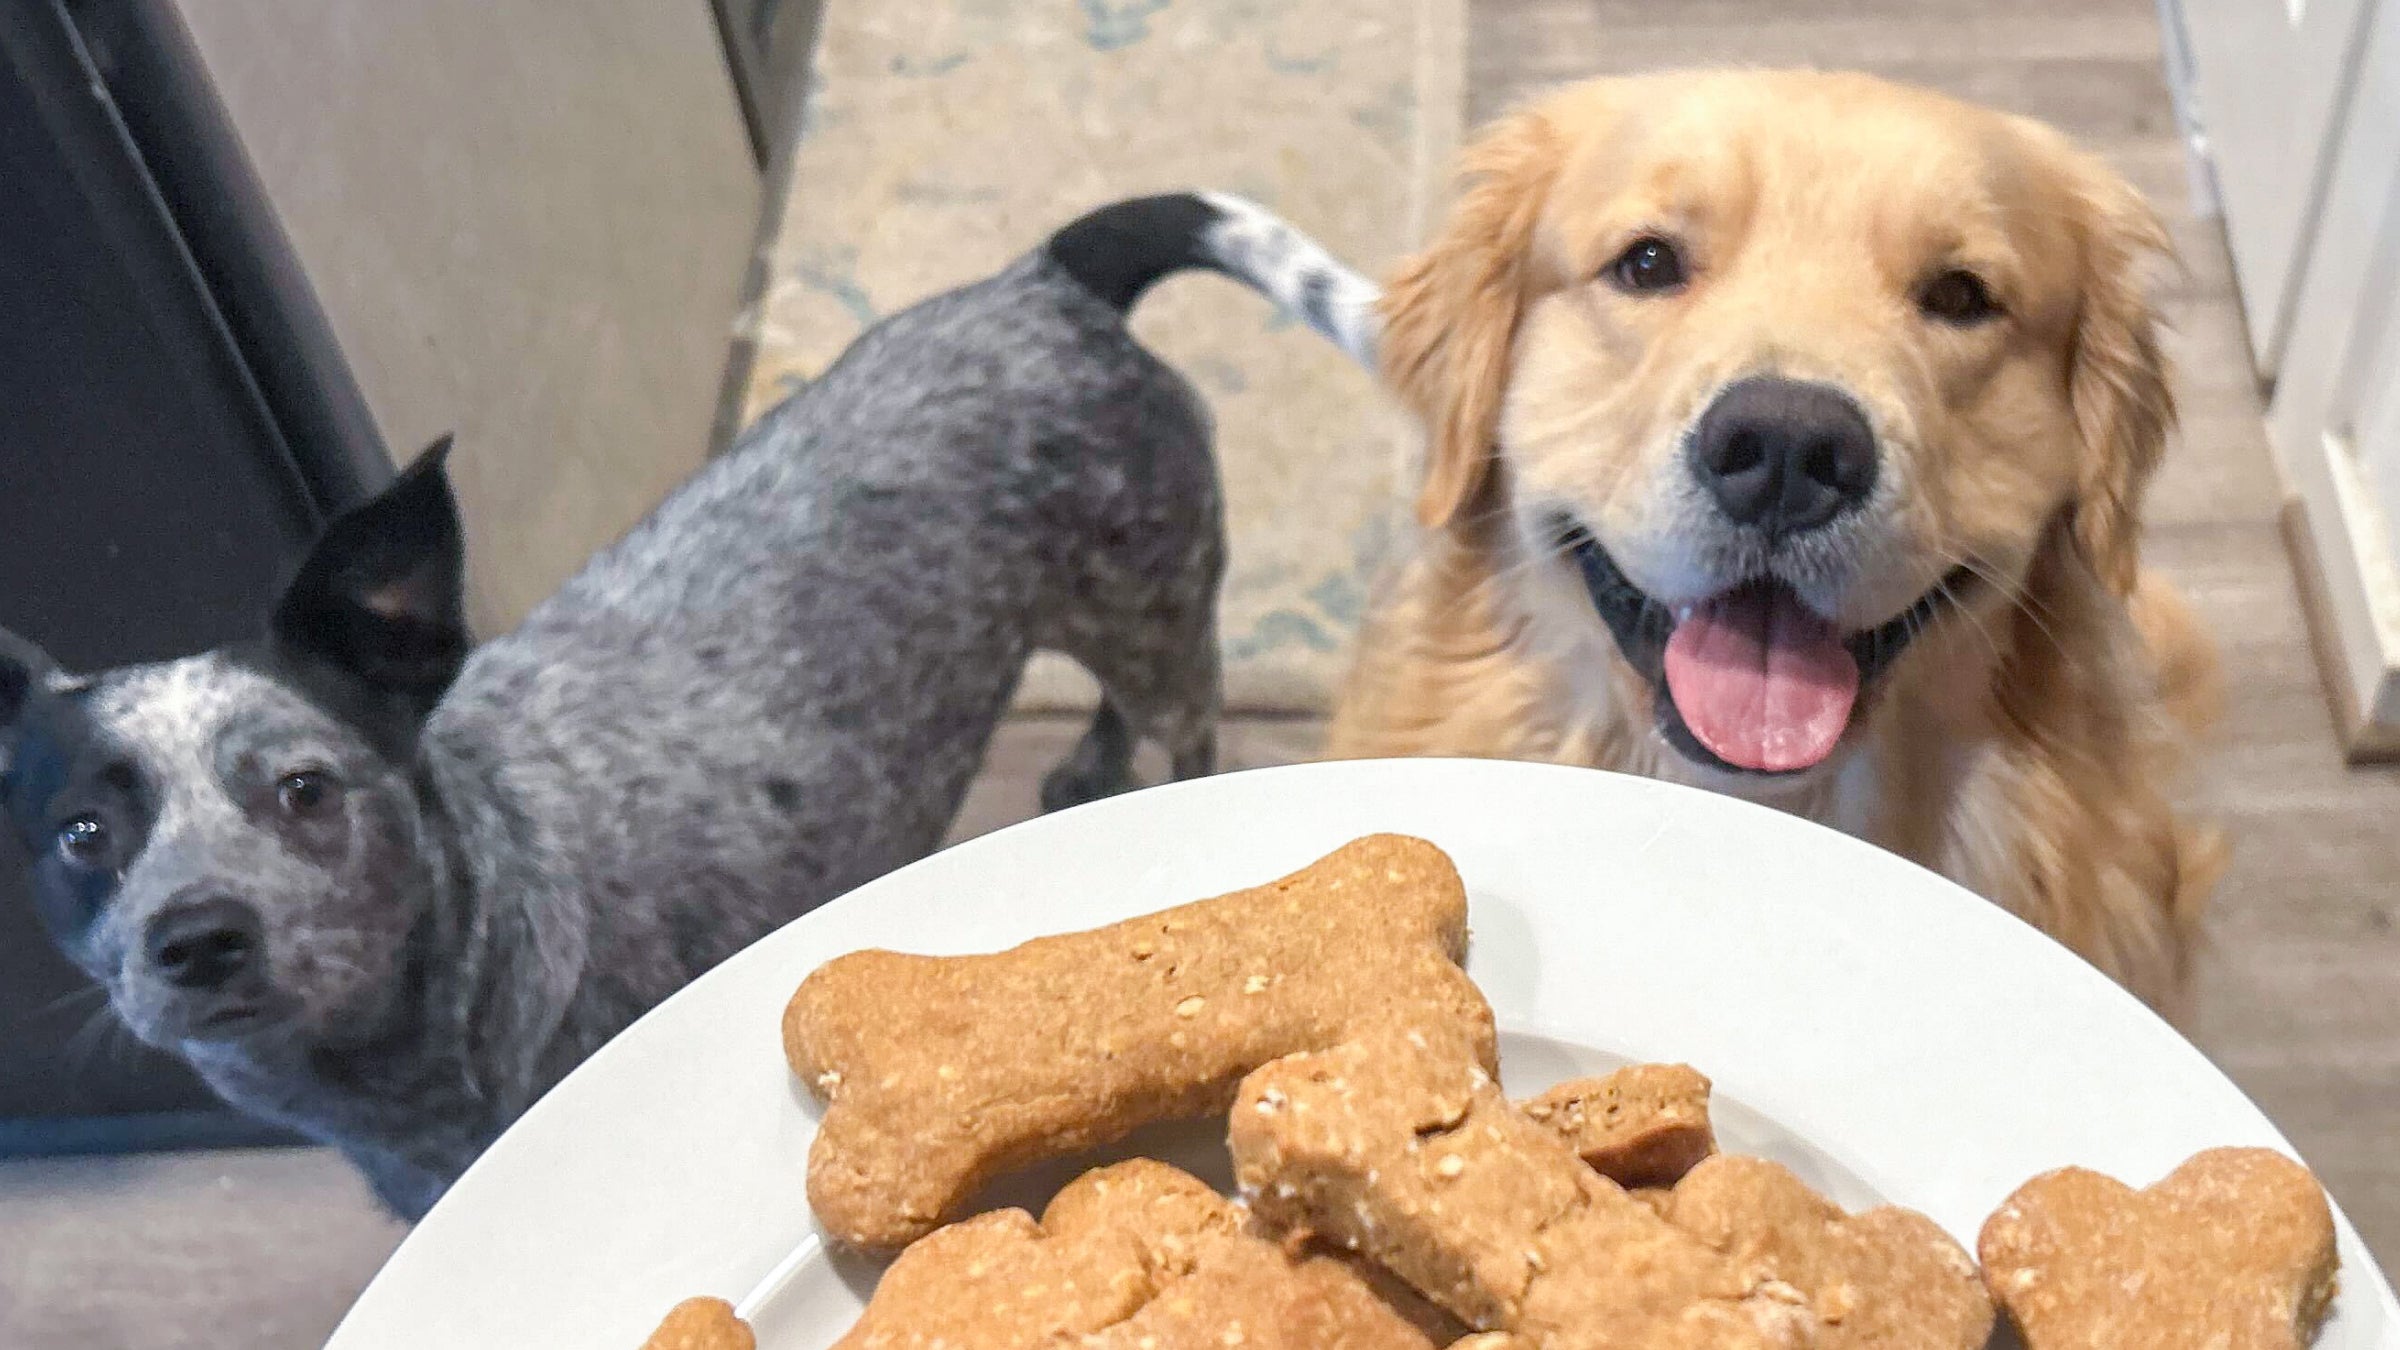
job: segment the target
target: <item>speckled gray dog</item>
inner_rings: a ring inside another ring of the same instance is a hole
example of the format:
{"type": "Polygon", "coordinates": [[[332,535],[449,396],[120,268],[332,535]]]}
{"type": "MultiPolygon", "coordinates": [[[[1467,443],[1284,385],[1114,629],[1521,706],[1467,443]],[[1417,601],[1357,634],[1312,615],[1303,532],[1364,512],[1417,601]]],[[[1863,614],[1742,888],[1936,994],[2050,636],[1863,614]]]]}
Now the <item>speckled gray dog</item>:
{"type": "Polygon", "coordinates": [[[344,1148],[395,1211],[420,1215],[508,1122],[607,1038],[694,976],[780,923],[939,844],[1030,651],[1055,648],[1086,664],[1107,691],[1090,731],[1044,786],[1053,807],[1124,788],[1137,737],[1163,742],[1178,776],[1210,770],[1218,695],[1213,613],[1224,548],[1206,412],[1184,382],[1127,336],[1123,311],[1156,278],[1185,267],[1213,267],[1263,291],[1363,358],[1370,288],[1262,211],[1228,199],[1172,195],[1103,207],[991,279],[928,301],[880,325],[510,633],[470,652],[461,616],[461,531],[438,445],[375,500],[332,524],[299,569],[260,643],[84,677],[60,671],[30,643],[0,633],[0,796],[31,861],[43,921],[143,1040],[181,1052],[230,1103],[344,1148]]]}

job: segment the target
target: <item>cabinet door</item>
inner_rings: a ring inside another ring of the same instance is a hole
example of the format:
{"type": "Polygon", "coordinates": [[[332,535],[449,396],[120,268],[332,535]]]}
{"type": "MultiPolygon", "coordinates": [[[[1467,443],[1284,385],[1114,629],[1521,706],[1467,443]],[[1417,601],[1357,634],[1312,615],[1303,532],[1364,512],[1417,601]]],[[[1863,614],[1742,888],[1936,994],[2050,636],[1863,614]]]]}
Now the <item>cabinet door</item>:
{"type": "Polygon", "coordinates": [[[2293,303],[2290,339],[2269,415],[2270,435],[2295,496],[2289,530],[2337,717],[2354,756],[2400,754],[2400,4],[2376,0],[2350,102],[2328,163],[2323,201],[2307,249],[2307,268],[2293,303]]]}
{"type": "Polygon", "coordinates": [[[2191,66],[2193,104],[2217,182],[2233,261],[2259,370],[2271,375],[2279,368],[2291,325],[2291,309],[2322,199],[2333,136],[2353,82],[2363,25],[2383,0],[2180,0],[2181,25],[2191,66]]]}
{"type": "MultiPolygon", "coordinates": [[[[0,3],[0,317],[0,624],[40,644],[72,670],[171,657],[258,632],[269,596],[317,523],[305,476],[283,449],[278,430],[123,125],[91,91],[99,81],[59,7],[0,3]]],[[[58,955],[34,915],[15,831],[0,829],[0,1154],[268,1135],[237,1123],[180,1063],[142,1049],[109,1015],[103,995],[58,955]]]]}
{"type": "Polygon", "coordinates": [[[781,164],[798,123],[798,98],[805,75],[822,0],[713,0],[727,61],[738,90],[756,158],[764,168],[781,164]]]}
{"type": "Polygon", "coordinates": [[[451,472],[466,517],[471,614],[484,632],[511,625],[706,460],[762,193],[713,11],[696,0],[161,0],[175,11],[386,442],[400,456],[455,432],[451,472]]]}

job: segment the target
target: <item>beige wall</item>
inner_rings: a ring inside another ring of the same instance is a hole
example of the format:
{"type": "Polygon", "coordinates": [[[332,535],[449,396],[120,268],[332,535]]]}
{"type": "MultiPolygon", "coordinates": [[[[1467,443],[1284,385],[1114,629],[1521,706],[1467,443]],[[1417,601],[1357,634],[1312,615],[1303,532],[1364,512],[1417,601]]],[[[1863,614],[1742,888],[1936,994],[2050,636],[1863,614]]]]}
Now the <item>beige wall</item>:
{"type": "Polygon", "coordinates": [[[485,626],[509,624],[703,460],[761,192],[706,0],[177,0],[394,455],[404,458],[446,430],[459,435],[452,466],[468,516],[476,617],[485,626]]]}

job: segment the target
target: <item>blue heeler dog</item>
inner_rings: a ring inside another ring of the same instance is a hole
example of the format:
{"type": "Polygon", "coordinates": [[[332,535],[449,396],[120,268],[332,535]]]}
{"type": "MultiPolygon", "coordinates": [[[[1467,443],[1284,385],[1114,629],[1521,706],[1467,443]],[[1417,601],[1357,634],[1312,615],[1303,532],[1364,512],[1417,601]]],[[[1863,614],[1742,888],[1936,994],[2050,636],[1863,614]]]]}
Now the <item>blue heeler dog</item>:
{"type": "Polygon", "coordinates": [[[884,321],[507,635],[472,648],[461,617],[462,534],[437,445],[374,500],[330,524],[279,599],[263,640],[170,662],[75,675],[0,632],[0,796],[30,859],[41,918],[141,1039],[184,1055],[229,1103],[342,1148],[396,1212],[419,1216],[514,1117],[601,1044],[672,991],[776,926],[939,845],[1031,650],[1056,649],[1091,669],[1107,695],[1086,736],[1044,784],[1048,807],[1123,789],[1137,738],[1162,742],[1179,777],[1211,770],[1219,693],[1213,616],[1224,548],[1206,409],[1185,382],[1127,335],[1124,312],[1150,283],[1181,268],[1213,268],[1258,289],[1364,360],[1373,289],[1273,217],[1236,199],[1172,194],[1096,210],[995,276],[884,321]]]}

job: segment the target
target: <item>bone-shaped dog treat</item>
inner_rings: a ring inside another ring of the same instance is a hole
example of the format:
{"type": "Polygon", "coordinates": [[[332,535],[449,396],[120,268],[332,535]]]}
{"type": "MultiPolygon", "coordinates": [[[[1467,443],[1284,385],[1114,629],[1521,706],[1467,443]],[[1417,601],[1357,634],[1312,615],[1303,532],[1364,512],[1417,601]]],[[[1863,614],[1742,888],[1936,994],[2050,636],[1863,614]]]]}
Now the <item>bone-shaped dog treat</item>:
{"type": "Polygon", "coordinates": [[[1449,858],[1423,840],[1387,835],[1359,839],[1297,873],[1267,885],[1084,933],[1038,939],[1002,953],[950,959],[867,951],[830,961],[800,985],[782,1024],[788,1062],[829,1104],[809,1157],[808,1196],[822,1224],[838,1238],[866,1247],[895,1248],[930,1231],[985,1182],[1006,1169],[1104,1144],[1147,1122],[1222,1112],[1244,1073],[1284,1054],[1336,1044],[1373,1025],[1442,1027],[1465,1037],[1482,1064],[1497,1060],[1490,1010],[1458,965],[1466,939],[1465,894],[1449,858]]]}
{"type": "Polygon", "coordinates": [[[1377,1299],[1417,1329],[1431,1344],[1452,1347],[1469,1335],[1469,1329],[1454,1314],[1431,1302],[1396,1274],[1350,1250],[1290,1233],[1249,1213],[1245,1204],[1244,1211],[1248,1216],[1247,1229],[1252,1235],[1274,1243],[1287,1253],[1314,1255],[1339,1262],[1374,1293],[1377,1299]]]}
{"type": "Polygon", "coordinates": [[[1672,1204],[1672,1189],[1660,1187],[1642,1187],[1628,1190],[1629,1197],[1664,1218],[1672,1204]]]}
{"type": "Polygon", "coordinates": [[[1626,1188],[1670,1186],[1716,1149],[1708,1111],[1711,1082],[1696,1070],[1680,1064],[1637,1064],[1597,1077],[1564,1081],[1519,1106],[1527,1117],[1554,1132],[1591,1167],[1626,1188]]]}
{"type": "Polygon", "coordinates": [[[1669,1221],[1731,1257],[1739,1271],[1791,1285],[1807,1296],[1823,1325],[1815,1343],[1821,1350],[1982,1350],[1993,1331],[1994,1311],[1972,1260],[1956,1241],[1924,1215],[1891,1205],[1848,1216],[1777,1163],[1752,1157],[1717,1155],[1698,1164],[1674,1189],[1665,1210],[1669,1221]]]}
{"type": "Polygon", "coordinates": [[[1297,1256],[1247,1230],[1244,1212],[1196,1179],[1160,1162],[1136,1160],[1088,1173],[1057,1194],[1038,1225],[1020,1209],[983,1214],[937,1231],[907,1248],[884,1276],[864,1316],[834,1350],[1176,1350],[1241,1346],[1251,1350],[1433,1350],[1436,1342],[1380,1300],[1349,1264],[1330,1256],[1297,1256]]]}
{"type": "Polygon", "coordinates": [[[736,1317],[732,1306],[722,1299],[702,1297],[687,1300],[675,1307],[644,1345],[643,1350],[756,1350],[756,1341],[750,1329],[736,1317]]]}
{"type": "Polygon", "coordinates": [[[1555,1134],[1513,1109],[1464,1044],[1419,1034],[1355,1042],[1274,1062],[1246,1079],[1231,1114],[1230,1139],[1239,1180],[1262,1219],[1340,1242],[1381,1263],[1477,1328],[1510,1331],[1538,1349],[1759,1350],[1807,1345],[1818,1323],[1800,1292],[1773,1280],[1746,1278],[1727,1258],[1665,1220],[1584,1164],[1555,1134]]]}
{"type": "Polygon", "coordinates": [[[2139,1192],[2098,1173],[2074,1167],[2040,1176],[2019,1189],[1986,1221],[1979,1243],[1986,1281],[2031,1350],[2296,1350],[2312,1339],[2334,1295],[2338,1261],[2330,1207],[2318,1182],[2302,1165],[2268,1149],[2228,1148],[2199,1153],[2156,1184],[2139,1192]]]}

